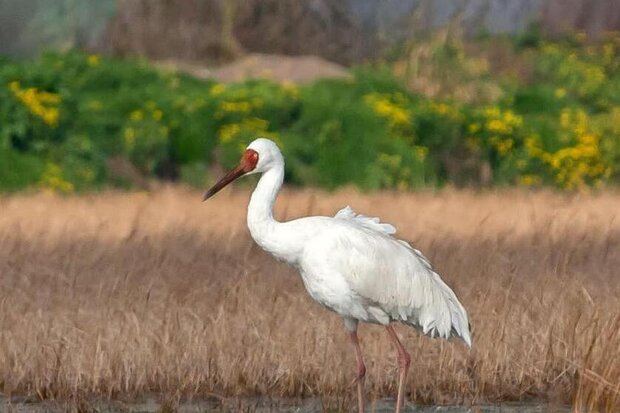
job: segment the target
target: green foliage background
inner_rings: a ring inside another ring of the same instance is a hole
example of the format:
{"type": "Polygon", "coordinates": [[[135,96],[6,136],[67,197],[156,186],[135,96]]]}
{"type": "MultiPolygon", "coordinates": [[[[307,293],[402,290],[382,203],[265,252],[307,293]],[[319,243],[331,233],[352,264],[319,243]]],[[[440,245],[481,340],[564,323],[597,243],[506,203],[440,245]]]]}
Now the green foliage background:
{"type": "MultiPolygon", "coordinates": [[[[408,189],[446,185],[497,185],[552,186],[573,190],[619,183],[620,174],[620,39],[612,36],[594,45],[576,37],[559,42],[526,39],[506,40],[499,44],[509,49],[514,62],[523,74],[511,69],[491,70],[478,58],[471,57],[465,45],[452,41],[432,46],[430,55],[443,89],[454,90],[463,83],[475,85],[478,91],[491,84],[499,91],[491,99],[474,92],[468,97],[446,92],[431,98],[409,86],[417,68],[407,59],[406,70],[397,71],[400,61],[353,68],[351,79],[323,80],[304,86],[260,80],[229,84],[198,80],[176,72],[157,70],[144,61],[114,59],[80,53],[46,54],[29,62],[0,61],[0,190],[9,191],[37,187],[66,192],[136,184],[135,179],[113,172],[111,158],[129,164],[134,176],[179,180],[201,188],[208,184],[208,167],[215,162],[228,168],[236,162],[244,147],[257,136],[272,138],[281,146],[287,160],[287,179],[294,184],[331,188],[352,184],[366,190],[385,188],[408,189]]],[[[481,50],[497,47],[498,43],[483,39],[475,46],[481,50]]]]}

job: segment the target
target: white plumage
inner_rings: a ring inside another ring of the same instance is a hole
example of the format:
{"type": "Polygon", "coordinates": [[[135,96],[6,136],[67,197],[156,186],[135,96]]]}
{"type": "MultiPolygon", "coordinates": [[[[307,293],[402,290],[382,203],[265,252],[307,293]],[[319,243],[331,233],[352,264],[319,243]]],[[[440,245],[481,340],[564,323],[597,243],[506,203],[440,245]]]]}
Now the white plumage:
{"type": "Polygon", "coordinates": [[[347,258],[339,271],[350,276],[346,278],[353,291],[367,303],[369,313],[374,319],[363,320],[385,324],[390,321],[399,321],[421,329],[424,334],[446,338],[453,336],[460,337],[469,345],[471,344],[467,314],[453,292],[432,269],[431,265],[421,252],[411,247],[407,242],[394,238],[395,228],[389,224],[380,223],[378,218],[371,218],[356,214],[349,206],[336,213],[335,218],[348,221],[357,227],[353,230],[344,230],[341,234],[342,242],[347,258]]]}
{"type": "MultiPolygon", "coordinates": [[[[239,166],[220,181],[205,196],[205,200],[240,175],[255,173],[263,173],[249,203],[247,220],[251,236],[262,248],[298,269],[306,289],[314,300],[342,316],[356,346],[358,361],[358,383],[362,382],[365,370],[356,335],[357,323],[361,321],[385,325],[396,343],[405,375],[410,359],[391,328],[390,322],[397,321],[417,328],[425,334],[440,338],[460,337],[470,346],[471,340],[467,313],[453,292],[441,279],[424,256],[406,242],[393,237],[396,230],[391,224],[381,223],[379,219],[356,214],[348,205],[332,217],[308,217],[280,223],[273,218],[272,208],[284,178],[284,160],[275,143],[266,139],[257,139],[250,144],[239,166]]],[[[400,408],[403,374],[401,373],[397,412],[400,408]]],[[[359,409],[363,411],[363,398],[359,389],[359,409]]]]}

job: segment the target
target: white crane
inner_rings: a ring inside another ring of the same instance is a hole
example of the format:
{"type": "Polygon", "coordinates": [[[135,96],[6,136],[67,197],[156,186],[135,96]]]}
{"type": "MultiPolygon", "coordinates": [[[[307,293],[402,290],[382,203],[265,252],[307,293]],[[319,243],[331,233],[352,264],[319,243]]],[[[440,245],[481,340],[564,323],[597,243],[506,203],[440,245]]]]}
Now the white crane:
{"type": "Polygon", "coordinates": [[[384,325],[397,350],[400,370],[396,411],[400,411],[404,396],[403,387],[411,359],[390,323],[397,321],[419,329],[425,334],[440,338],[460,337],[471,347],[471,341],[467,313],[452,290],[444,283],[425,257],[406,242],[394,237],[395,229],[392,225],[380,222],[378,218],[372,218],[357,214],[348,205],[333,217],[315,216],[280,222],[274,219],[272,209],[284,177],[284,159],[276,144],[268,139],[260,138],[253,141],[246,149],[239,164],[204,194],[205,201],[228,184],[243,175],[262,173],[248,205],[247,222],[251,235],[257,244],[277,258],[298,269],[306,289],[314,300],[342,316],[355,350],[357,365],[356,376],[359,413],[364,411],[363,384],[366,370],[357,335],[357,326],[360,321],[384,325]]]}

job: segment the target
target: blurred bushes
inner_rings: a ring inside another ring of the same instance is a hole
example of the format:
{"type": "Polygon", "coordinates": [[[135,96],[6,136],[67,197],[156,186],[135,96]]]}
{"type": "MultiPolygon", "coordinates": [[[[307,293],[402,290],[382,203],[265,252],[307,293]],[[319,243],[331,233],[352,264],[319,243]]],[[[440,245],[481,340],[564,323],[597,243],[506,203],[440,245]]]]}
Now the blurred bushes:
{"type": "MultiPolygon", "coordinates": [[[[128,184],[118,177],[109,159],[123,159],[134,175],[183,181],[198,187],[206,185],[208,168],[213,162],[229,167],[237,161],[243,148],[256,136],[270,137],[280,145],[287,160],[287,179],[294,184],[332,187],[353,184],[365,189],[394,188],[402,190],[453,183],[459,185],[550,185],[571,190],[619,182],[620,174],[620,80],[617,36],[598,44],[583,44],[578,37],[559,43],[536,42],[532,48],[514,47],[520,64],[527,64],[529,76],[523,79],[497,74],[492,81],[503,89],[492,102],[431,98],[410,92],[387,65],[354,68],[352,80],[324,80],[302,87],[257,79],[229,85],[199,80],[176,73],[156,70],[144,62],[111,59],[79,53],[48,54],[29,62],[0,61],[0,190],[12,190],[30,187],[40,187],[65,192],[128,184]]],[[[458,51],[459,67],[465,58],[459,45],[449,44],[458,51]]],[[[444,73],[450,71],[450,61],[442,63],[444,73]]]]}

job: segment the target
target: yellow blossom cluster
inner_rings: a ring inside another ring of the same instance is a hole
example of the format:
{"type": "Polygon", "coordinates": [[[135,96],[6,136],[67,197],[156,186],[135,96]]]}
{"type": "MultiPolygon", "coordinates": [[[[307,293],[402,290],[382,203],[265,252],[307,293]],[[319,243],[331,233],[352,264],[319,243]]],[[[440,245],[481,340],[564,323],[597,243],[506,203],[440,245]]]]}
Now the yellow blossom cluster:
{"type": "Polygon", "coordinates": [[[92,99],[88,101],[87,106],[88,109],[96,112],[99,111],[100,111],[103,109],[103,105],[101,101],[97,99],[92,99]]]}
{"type": "MultiPolygon", "coordinates": [[[[409,145],[411,145],[412,152],[420,161],[424,161],[428,155],[429,150],[427,146],[413,145],[414,141],[413,128],[413,113],[409,106],[409,103],[402,93],[397,92],[390,94],[371,93],[363,96],[364,103],[372,108],[373,112],[382,118],[386,119],[391,130],[398,136],[405,139],[409,145]]],[[[392,155],[382,154],[379,160],[385,170],[390,171],[389,175],[397,181],[391,182],[387,182],[388,186],[395,186],[401,189],[405,189],[407,187],[411,177],[411,170],[407,167],[400,166],[402,160],[399,155],[392,155]]],[[[455,110],[450,106],[443,103],[437,103],[431,102],[428,109],[444,116],[453,116],[455,110]]]]}
{"type": "Polygon", "coordinates": [[[460,121],[463,117],[461,112],[459,111],[457,107],[449,105],[449,104],[441,102],[438,103],[433,101],[429,101],[428,105],[430,110],[435,113],[454,121],[460,121]]]}
{"type": "Polygon", "coordinates": [[[75,188],[73,184],[65,179],[64,179],[61,166],[55,163],[51,162],[47,164],[45,169],[39,181],[39,184],[42,188],[57,192],[68,193],[73,192],[75,188]]]}
{"type": "Polygon", "coordinates": [[[296,101],[299,99],[300,91],[297,85],[285,81],[279,84],[268,82],[259,83],[235,84],[228,85],[221,83],[214,84],[209,90],[209,94],[213,99],[215,106],[213,118],[227,122],[233,122],[242,116],[257,116],[258,111],[265,108],[266,103],[270,106],[283,101],[296,101]]]}
{"type": "Polygon", "coordinates": [[[14,81],[9,83],[9,89],[24,106],[32,113],[39,118],[50,127],[57,127],[59,122],[59,110],[58,106],[62,100],[58,94],[38,90],[38,89],[34,87],[22,89],[19,81],[14,81]]]}
{"type": "Polygon", "coordinates": [[[291,97],[295,99],[299,98],[299,93],[300,95],[299,89],[296,84],[293,83],[289,81],[283,81],[280,85],[281,89],[291,97]]]}
{"type": "Polygon", "coordinates": [[[173,103],[174,108],[178,109],[182,109],[184,111],[188,113],[193,113],[205,107],[207,103],[206,99],[201,97],[197,98],[192,98],[185,96],[181,95],[176,98],[173,103]]]}
{"type": "Polygon", "coordinates": [[[517,115],[511,110],[503,110],[496,106],[492,106],[486,108],[481,111],[479,120],[468,125],[467,129],[470,136],[466,139],[466,143],[469,148],[475,150],[480,148],[485,143],[495,150],[499,155],[504,156],[508,155],[513,148],[515,143],[514,138],[515,133],[523,124],[523,120],[521,116],[517,115]]]}
{"type": "Polygon", "coordinates": [[[600,139],[589,127],[589,116],[582,110],[564,109],[560,116],[560,124],[565,140],[573,141],[573,145],[565,147],[553,153],[543,154],[541,158],[553,168],[556,182],[567,189],[577,189],[585,187],[589,183],[600,184],[600,180],[610,174],[610,168],[605,163],[602,158],[599,145],[600,139]]]}
{"type": "Polygon", "coordinates": [[[99,65],[100,61],[100,56],[95,54],[92,54],[88,56],[87,61],[88,65],[92,67],[99,65]]]}
{"type": "Polygon", "coordinates": [[[143,108],[133,110],[129,115],[129,121],[123,131],[123,138],[125,146],[128,150],[133,150],[136,144],[136,140],[141,136],[146,136],[153,137],[156,135],[163,139],[167,138],[169,131],[169,127],[162,123],[164,113],[153,101],[148,101],[143,108]]]}
{"type": "MultiPolygon", "coordinates": [[[[612,42],[608,42],[603,45],[603,62],[608,65],[614,64],[613,63],[617,57],[618,49],[617,45],[612,42]]],[[[620,46],[620,41],[618,43],[620,46]]]]}
{"type": "Polygon", "coordinates": [[[379,116],[387,120],[391,127],[397,129],[404,129],[411,126],[411,113],[409,109],[404,106],[404,98],[401,93],[389,94],[372,93],[364,95],[363,100],[379,116]]]}
{"type": "MultiPolygon", "coordinates": [[[[542,54],[541,58],[548,71],[554,72],[558,79],[582,96],[591,95],[600,89],[608,80],[605,68],[597,62],[590,61],[577,54],[574,50],[565,48],[558,44],[554,43],[544,43],[542,49],[542,54]]],[[[615,49],[610,49],[607,45],[607,53],[615,54],[615,49]]],[[[560,97],[563,97],[563,93],[559,92],[560,97]]]]}
{"type": "MultiPolygon", "coordinates": [[[[147,110],[147,114],[149,114],[153,121],[160,121],[163,116],[163,111],[154,107],[147,110]]],[[[135,121],[142,121],[145,117],[145,111],[141,109],[137,109],[130,113],[130,120],[135,121]]]]}
{"type": "Polygon", "coordinates": [[[131,149],[133,148],[135,144],[136,134],[136,129],[133,127],[126,127],[124,130],[123,136],[125,144],[127,148],[131,149]]]}
{"type": "Polygon", "coordinates": [[[254,117],[244,118],[241,122],[223,125],[218,132],[218,138],[221,143],[228,143],[234,139],[240,132],[248,132],[254,135],[260,134],[263,137],[273,138],[277,140],[277,135],[272,132],[268,132],[269,122],[266,120],[254,117]]]}
{"type": "Polygon", "coordinates": [[[377,159],[379,164],[384,171],[385,175],[383,176],[384,184],[388,186],[395,187],[399,190],[402,191],[409,189],[409,184],[412,174],[411,168],[403,165],[403,160],[401,155],[397,154],[393,154],[381,153],[377,159]]]}
{"type": "Polygon", "coordinates": [[[421,146],[417,145],[415,145],[414,148],[414,152],[418,158],[422,160],[426,159],[427,156],[429,151],[428,147],[421,146]]]}
{"type": "Polygon", "coordinates": [[[210,96],[218,96],[225,92],[227,88],[225,84],[221,83],[217,83],[210,88],[209,93],[210,96]]]}
{"type": "Polygon", "coordinates": [[[279,134],[269,130],[271,125],[269,121],[265,119],[261,109],[265,109],[266,103],[270,106],[282,101],[287,102],[298,100],[300,92],[297,86],[290,82],[284,82],[277,84],[269,82],[257,83],[248,82],[247,84],[226,85],[219,83],[211,87],[209,94],[215,98],[215,110],[213,116],[220,124],[216,135],[220,144],[234,146],[238,144],[240,149],[245,149],[246,142],[240,142],[241,139],[245,140],[249,138],[259,136],[269,138],[281,144],[279,134]]]}
{"type": "Polygon", "coordinates": [[[541,184],[542,180],[540,176],[533,174],[525,174],[519,177],[519,183],[520,185],[529,187],[533,186],[537,186],[541,184]]]}
{"type": "Polygon", "coordinates": [[[264,102],[262,98],[256,97],[249,100],[242,100],[238,101],[232,100],[227,100],[219,102],[218,109],[215,114],[215,119],[221,119],[227,114],[248,114],[254,110],[263,107],[264,102]]]}
{"type": "Polygon", "coordinates": [[[539,139],[535,136],[530,136],[525,139],[525,149],[529,156],[540,159],[550,168],[553,178],[557,184],[566,189],[582,189],[591,184],[600,185],[603,179],[609,176],[611,169],[602,158],[599,144],[601,138],[591,130],[588,116],[583,110],[565,109],[561,112],[559,121],[562,135],[559,141],[566,142],[566,146],[552,152],[548,152],[543,149],[539,139]]]}
{"type": "Polygon", "coordinates": [[[490,144],[495,148],[500,155],[505,156],[510,152],[513,147],[514,141],[512,138],[502,139],[497,136],[491,136],[489,140],[490,144]]]}

